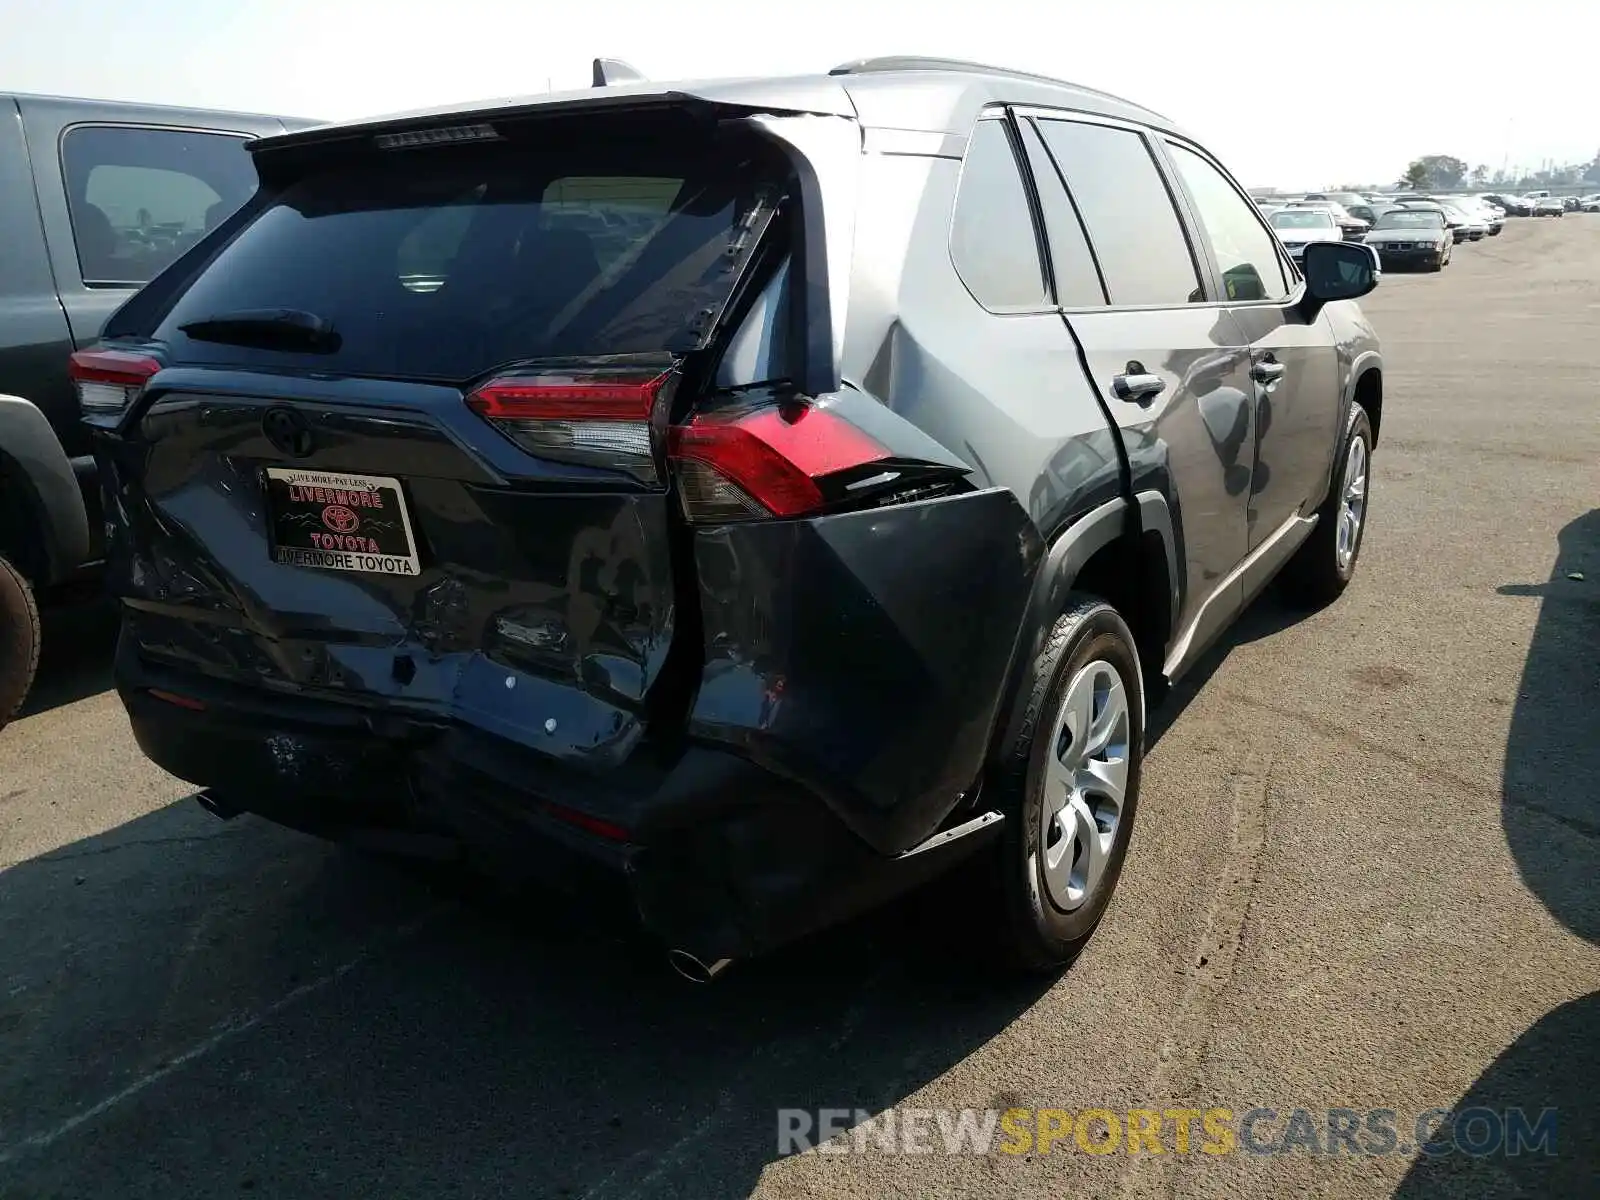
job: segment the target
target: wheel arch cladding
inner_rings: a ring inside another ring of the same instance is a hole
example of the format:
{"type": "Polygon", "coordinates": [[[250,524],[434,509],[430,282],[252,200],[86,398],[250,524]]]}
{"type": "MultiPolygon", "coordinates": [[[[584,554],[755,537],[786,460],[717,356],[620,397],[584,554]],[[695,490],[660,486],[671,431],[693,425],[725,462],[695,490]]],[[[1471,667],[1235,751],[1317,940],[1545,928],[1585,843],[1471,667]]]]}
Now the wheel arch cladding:
{"type": "Polygon", "coordinates": [[[1372,441],[1374,448],[1379,442],[1383,402],[1383,381],[1381,367],[1374,363],[1362,369],[1356,378],[1351,395],[1352,401],[1360,405],[1367,411],[1372,431],[1372,441]]]}
{"type": "Polygon", "coordinates": [[[35,583],[46,582],[58,569],[42,532],[44,521],[40,499],[24,469],[0,447],[0,558],[5,558],[26,578],[35,583]]]}
{"type": "Polygon", "coordinates": [[[88,519],[80,486],[58,438],[42,412],[24,397],[0,394],[0,550],[37,585],[53,582],[86,560],[90,551],[88,519]]]}
{"type": "Polygon", "coordinates": [[[1078,519],[1050,544],[1034,578],[1007,677],[1005,700],[998,713],[989,753],[990,766],[1001,767],[1025,724],[1035,665],[1057,621],[1073,593],[1084,589],[1085,580],[1111,594],[1095,593],[1116,608],[1133,630],[1145,664],[1162,661],[1158,650],[1170,638],[1170,549],[1160,528],[1145,528],[1133,519],[1134,509],[1120,497],[1104,503],[1078,519]]]}

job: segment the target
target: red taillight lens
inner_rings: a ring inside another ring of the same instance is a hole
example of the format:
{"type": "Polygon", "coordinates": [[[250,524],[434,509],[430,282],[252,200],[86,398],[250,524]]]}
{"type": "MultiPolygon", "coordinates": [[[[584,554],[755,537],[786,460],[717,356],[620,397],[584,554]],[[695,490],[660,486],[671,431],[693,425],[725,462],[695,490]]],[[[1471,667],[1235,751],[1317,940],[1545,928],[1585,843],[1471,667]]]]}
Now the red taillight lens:
{"type": "Polygon", "coordinates": [[[69,375],[76,389],[81,409],[86,413],[112,414],[123,411],[135,400],[149,378],[161,369],[162,363],[153,356],[133,352],[108,349],[92,349],[74,352],[69,358],[69,375]]]}
{"type": "Polygon", "coordinates": [[[531,453],[545,458],[624,471],[648,483],[658,480],[650,426],[655,407],[671,377],[671,371],[654,374],[626,376],[520,375],[498,377],[474,390],[466,399],[469,407],[531,453]]]}
{"type": "Polygon", "coordinates": [[[677,466],[685,512],[694,521],[738,520],[756,516],[792,517],[815,511],[826,502],[819,479],[889,457],[886,449],[851,423],[826,410],[803,405],[762,408],[733,415],[701,414],[670,431],[669,452],[677,466]]]}

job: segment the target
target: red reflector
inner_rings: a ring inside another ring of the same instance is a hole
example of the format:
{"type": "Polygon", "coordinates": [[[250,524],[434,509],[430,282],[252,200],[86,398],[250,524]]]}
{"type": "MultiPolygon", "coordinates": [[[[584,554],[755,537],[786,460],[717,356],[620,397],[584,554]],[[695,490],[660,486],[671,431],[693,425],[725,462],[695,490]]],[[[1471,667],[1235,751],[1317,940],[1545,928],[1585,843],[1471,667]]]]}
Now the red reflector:
{"type": "Polygon", "coordinates": [[[610,841],[627,842],[631,836],[628,830],[614,823],[560,805],[548,804],[544,807],[549,814],[559,820],[610,841]]]}
{"type": "Polygon", "coordinates": [[[574,420],[647,421],[651,417],[654,405],[670,373],[665,372],[652,378],[636,380],[584,379],[568,377],[498,378],[478,388],[466,398],[468,406],[489,420],[574,420]]]}
{"type": "Polygon", "coordinates": [[[150,696],[176,706],[192,711],[205,711],[206,705],[201,701],[179,694],[153,688],[147,690],[150,696]]]}
{"type": "Polygon", "coordinates": [[[92,349],[74,352],[69,358],[69,376],[75,382],[97,382],[133,387],[139,387],[162,368],[161,361],[149,355],[110,349],[92,349]]]}
{"type": "Polygon", "coordinates": [[[701,415],[669,432],[671,456],[708,465],[778,517],[795,516],[818,508],[824,499],[815,479],[886,458],[887,451],[859,428],[823,409],[796,406],[789,409],[765,408],[730,419],[701,415]]]}

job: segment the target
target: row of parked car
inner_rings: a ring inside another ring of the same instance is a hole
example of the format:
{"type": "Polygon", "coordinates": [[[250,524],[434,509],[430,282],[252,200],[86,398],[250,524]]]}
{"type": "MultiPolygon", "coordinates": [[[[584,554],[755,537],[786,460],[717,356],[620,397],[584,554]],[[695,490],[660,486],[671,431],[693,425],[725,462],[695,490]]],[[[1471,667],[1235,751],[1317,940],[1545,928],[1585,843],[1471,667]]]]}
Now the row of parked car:
{"type": "Polygon", "coordinates": [[[1569,212],[1600,213],[1600,192],[1584,196],[1551,196],[1548,192],[1540,191],[1525,195],[1489,194],[1484,198],[1505,209],[1510,216],[1563,216],[1569,212]]]}
{"type": "Polygon", "coordinates": [[[1563,215],[1567,211],[1600,211],[1600,198],[1512,197],[1493,195],[1443,195],[1412,193],[1369,195],[1354,192],[1310,193],[1296,200],[1257,200],[1291,255],[1300,258],[1306,245],[1320,241],[1353,241],[1371,246],[1382,266],[1437,271],[1450,264],[1456,244],[1500,235],[1508,216],[1563,215]]]}

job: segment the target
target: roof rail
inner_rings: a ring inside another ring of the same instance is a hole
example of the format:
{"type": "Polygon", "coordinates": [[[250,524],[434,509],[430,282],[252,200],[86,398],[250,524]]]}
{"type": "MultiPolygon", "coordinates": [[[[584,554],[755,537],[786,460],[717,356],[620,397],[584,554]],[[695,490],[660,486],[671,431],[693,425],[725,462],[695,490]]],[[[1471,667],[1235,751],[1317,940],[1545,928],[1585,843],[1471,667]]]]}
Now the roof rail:
{"type": "Polygon", "coordinates": [[[850,61],[829,70],[831,76],[915,71],[971,73],[1066,87],[1145,111],[1166,121],[1161,114],[1119,96],[1050,76],[957,59],[914,56],[881,56],[850,61]]]}

